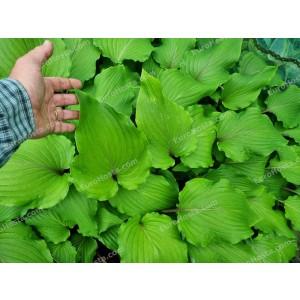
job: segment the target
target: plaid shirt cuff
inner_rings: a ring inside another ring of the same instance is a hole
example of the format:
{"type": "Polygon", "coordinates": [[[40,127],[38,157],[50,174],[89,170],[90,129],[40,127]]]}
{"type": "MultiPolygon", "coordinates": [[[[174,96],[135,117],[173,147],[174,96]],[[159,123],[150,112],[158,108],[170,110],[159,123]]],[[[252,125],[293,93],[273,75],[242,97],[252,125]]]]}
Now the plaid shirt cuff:
{"type": "Polygon", "coordinates": [[[27,92],[20,82],[14,79],[4,79],[0,81],[0,167],[2,167],[8,160],[13,153],[17,150],[21,143],[30,138],[35,128],[34,117],[29,96],[27,92]]]}

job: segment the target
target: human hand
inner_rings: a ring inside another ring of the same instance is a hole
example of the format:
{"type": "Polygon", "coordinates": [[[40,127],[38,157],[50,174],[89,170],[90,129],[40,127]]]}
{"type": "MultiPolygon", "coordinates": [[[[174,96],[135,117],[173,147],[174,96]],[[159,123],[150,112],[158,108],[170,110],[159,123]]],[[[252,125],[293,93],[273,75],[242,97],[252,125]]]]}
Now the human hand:
{"type": "Polygon", "coordinates": [[[50,58],[53,52],[53,47],[51,41],[45,41],[43,45],[37,47],[22,57],[18,59],[9,77],[18,80],[28,92],[31,101],[35,122],[35,131],[33,134],[33,138],[40,138],[52,133],[71,132],[75,130],[75,125],[68,123],[63,123],[62,121],[75,119],[79,119],[79,111],[65,110],[60,109],[61,106],[65,106],[77,104],[78,100],[74,94],[56,93],[55,92],[68,90],[74,88],[81,88],[81,83],[79,80],[54,77],[43,77],[41,70],[42,65],[50,58]]]}

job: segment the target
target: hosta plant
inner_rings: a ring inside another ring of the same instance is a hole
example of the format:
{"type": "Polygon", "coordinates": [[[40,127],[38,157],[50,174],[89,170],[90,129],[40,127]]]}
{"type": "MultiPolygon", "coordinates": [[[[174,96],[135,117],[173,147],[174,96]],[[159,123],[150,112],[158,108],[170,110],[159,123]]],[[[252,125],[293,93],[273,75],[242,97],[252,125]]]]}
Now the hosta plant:
{"type": "MultiPolygon", "coordinates": [[[[94,39],[52,39],[55,53],[42,69],[44,76],[61,76],[78,78],[83,84],[82,90],[75,90],[80,104],[69,109],[80,109],[80,120],[74,122],[77,128],[75,134],[51,135],[42,139],[25,141],[0,172],[0,262],[105,262],[109,261],[163,263],[212,262],[283,262],[298,261],[298,244],[300,228],[300,88],[293,83],[279,89],[294,73],[284,74],[282,64],[262,51],[268,46],[279,55],[298,59],[298,40],[279,41],[272,39],[261,41],[249,39],[167,39],[98,38],[94,39]]],[[[0,39],[0,77],[5,79],[18,58],[41,43],[44,39],[0,39]]]]}

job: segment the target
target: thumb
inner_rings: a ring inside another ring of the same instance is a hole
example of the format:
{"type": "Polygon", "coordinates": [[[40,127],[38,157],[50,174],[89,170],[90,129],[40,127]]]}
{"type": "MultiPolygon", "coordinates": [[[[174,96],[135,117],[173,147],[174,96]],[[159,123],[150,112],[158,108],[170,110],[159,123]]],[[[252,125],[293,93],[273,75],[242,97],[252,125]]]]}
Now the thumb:
{"type": "Polygon", "coordinates": [[[40,67],[50,58],[53,52],[53,46],[51,42],[52,41],[46,40],[45,41],[43,44],[43,45],[37,47],[30,51],[28,54],[36,64],[40,67]]]}

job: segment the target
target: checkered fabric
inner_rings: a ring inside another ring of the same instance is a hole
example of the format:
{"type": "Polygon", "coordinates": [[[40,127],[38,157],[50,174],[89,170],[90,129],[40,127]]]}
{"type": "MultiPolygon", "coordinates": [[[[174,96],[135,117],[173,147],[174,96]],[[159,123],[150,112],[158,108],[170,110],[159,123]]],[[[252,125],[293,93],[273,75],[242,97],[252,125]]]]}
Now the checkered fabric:
{"type": "Polygon", "coordinates": [[[29,96],[27,92],[20,82],[14,79],[4,79],[0,81],[0,167],[2,167],[9,159],[13,153],[17,150],[21,143],[28,139],[34,131],[35,127],[34,117],[29,96]]]}

